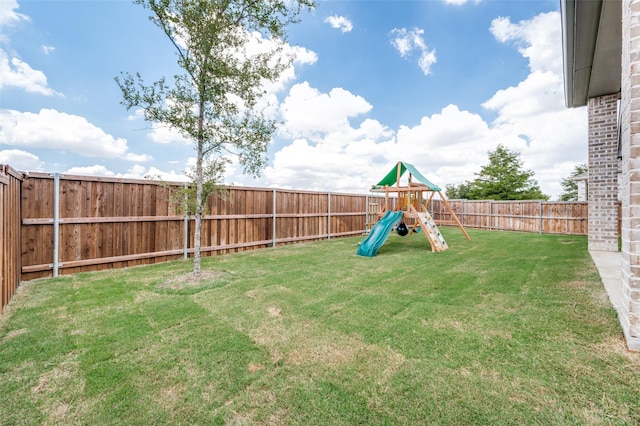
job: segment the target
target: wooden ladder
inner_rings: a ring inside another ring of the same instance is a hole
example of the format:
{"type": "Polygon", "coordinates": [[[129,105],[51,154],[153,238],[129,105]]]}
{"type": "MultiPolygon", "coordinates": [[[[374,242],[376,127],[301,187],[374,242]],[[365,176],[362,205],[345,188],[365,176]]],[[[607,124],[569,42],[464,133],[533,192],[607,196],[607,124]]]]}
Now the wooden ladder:
{"type": "Polygon", "coordinates": [[[376,224],[380,217],[380,204],[376,202],[369,202],[364,234],[368,234],[376,224]]]}
{"type": "Polygon", "coordinates": [[[410,210],[418,220],[422,229],[430,243],[432,252],[440,252],[448,249],[448,246],[445,240],[432,217],[428,211],[419,212],[412,206],[410,206],[410,210]]]}

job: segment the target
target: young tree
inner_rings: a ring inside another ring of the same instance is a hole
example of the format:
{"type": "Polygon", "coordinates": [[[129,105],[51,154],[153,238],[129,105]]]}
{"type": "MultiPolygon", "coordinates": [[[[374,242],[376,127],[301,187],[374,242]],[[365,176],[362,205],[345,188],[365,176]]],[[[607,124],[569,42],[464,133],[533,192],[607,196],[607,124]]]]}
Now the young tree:
{"type": "Polygon", "coordinates": [[[576,177],[588,171],[587,164],[580,164],[575,166],[574,170],[570,173],[569,177],[561,179],[561,185],[563,188],[563,192],[559,198],[560,201],[576,201],[578,198],[578,186],[574,179],[576,177]]]}
{"type": "Polygon", "coordinates": [[[541,191],[536,180],[532,178],[535,172],[529,170],[523,170],[519,153],[511,151],[501,144],[495,150],[489,152],[489,164],[483,166],[480,172],[471,184],[469,194],[471,199],[514,200],[549,200],[548,196],[541,191]]]}
{"type": "Polygon", "coordinates": [[[166,34],[177,53],[177,63],[184,73],[175,76],[172,85],[164,77],[148,86],[138,72],[134,75],[124,73],[115,79],[123,94],[122,104],[128,108],[141,108],[147,121],[164,124],[179,132],[182,136],[193,142],[196,153],[195,176],[196,195],[195,200],[194,275],[200,274],[201,222],[206,196],[204,177],[207,170],[215,171],[208,176],[221,176],[230,155],[236,155],[245,173],[257,176],[265,164],[265,154],[275,128],[275,122],[255,107],[264,93],[263,82],[276,80],[294,59],[283,54],[287,25],[298,21],[302,9],[314,7],[314,0],[134,0],[151,11],[151,20],[166,34]]]}

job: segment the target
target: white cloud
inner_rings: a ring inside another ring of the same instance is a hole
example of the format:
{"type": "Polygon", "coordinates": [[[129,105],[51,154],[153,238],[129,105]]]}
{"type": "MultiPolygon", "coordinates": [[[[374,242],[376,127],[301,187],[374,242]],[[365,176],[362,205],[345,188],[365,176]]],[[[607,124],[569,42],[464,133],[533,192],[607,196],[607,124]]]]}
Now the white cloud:
{"type": "Polygon", "coordinates": [[[436,49],[429,49],[423,37],[424,30],[417,28],[408,29],[404,28],[399,29],[395,28],[390,33],[392,46],[398,51],[401,57],[408,59],[412,56],[415,51],[418,55],[418,64],[424,74],[428,76],[431,72],[431,67],[437,62],[436,49]]]}
{"type": "Polygon", "coordinates": [[[139,168],[136,170],[130,169],[126,177],[135,178],[136,176],[140,176],[146,178],[150,178],[156,180],[161,180],[167,182],[185,182],[190,181],[184,173],[176,172],[172,170],[170,171],[164,171],[152,166],[147,169],[143,172],[144,168],[139,168]]]}
{"type": "Polygon", "coordinates": [[[47,77],[42,71],[33,69],[29,65],[18,58],[10,58],[4,50],[0,49],[0,90],[4,87],[17,87],[32,93],[39,93],[46,96],[61,95],[60,93],[52,89],[48,86],[47,77]]]}
{"type": "MultiPolygon", "coordinates": [[[[192,142],[184,137],[179,131],[165,124],[153,122],[149,124],[151,127],[147,135],[152,141],[161,144],[171,144],[175,143],[187,145],[190,145],[192,142]]],[[[127,121],[133,121],[144,120],[144,109],[136,109],[133,113],[127,116],[127,121]]],[[[152,157],[140,157],[141,159],[132,161],[139,161],[143,162],[150,161],[152,157]]]]}
{"type": "MultiPolygon", "coordinates": [[[[355,126],[350,123],[351,119],[371,110],[371,105],[363,98],[343,89],[333,89],[328,93],[323,93],[305,83],[294,85],[282,105],[285,130],[289,135],[294,135],[294,142],[274,153],[273,165],[264,171],[265,180],[271,186],[283,188],[292,187],[324,191],[328,190],[344,192],[366,192],[378,174],[386,173],[388,164],[388,153],[394,153],[394,132],[376,120],[367,118],[355,126]]],[[[234,180],[247,185],[256,184],[237,175],[234,180]]]]}
{"type": "Polygon", "coordinates": [[[127,116],[127,120],[132,121],[138,120],[140,119],[144,119],[144,110],[140,108],[134,111],[133,114],[131,114],[127,116]]]}
{"type": "Polygon", "coordinates": [[[352,94],[348,91],[341,88],[334,88],[327,94],[321,93],[316,89],[311,87],[308,82],[295,84],[280,107],[284,122],[281,132],[291,137],[312,137],[317,134],[348,125],[349,118],[369,112],[373,106],[363,98],[352,94]]]}
{"type": "Polygon", "coordinates": [[[268,95],[277,93],[285,88],[287,84],[296,79],[295,66],[310,65],[315,63],[318,59],[317,54],[303,47],[286,44],[263,38],[261,34],[257,32],[253,32],[248,39],[247,47],[247,55],[251,56],[270,51],[280,47],[281,52],[278,58],[283,59],[289,58],[293,59],[292,63],[282,72],[277,80],[273,81],[264,81],[263,86],[268,95]]]}
{"type": "MultiPolygon", "coordinates": [[[[323,93],[305,83],[293,87],[288,98],[284,102],[295,114],[285,114],[285,125],[296,138],[291,144],[274,153],[273,166],[266,168],[264,175],[271,186],[347,192],[365,192],[382,178],[398,160],[412,163],[435,183],[442,185],[471,178],[487,157],[487,152],[500,142],[512,148],[520,148],[527,145],[524,140],[501,129],[492,129],[479,115],[460,110],[456,105],[450,105],[430,117],[424,117],[417,126],[402,126],[395,132],[374,119],[366,118],[357,127],[351,124],[350,119],[369,110],[370,105],[362,98],[342,89],[339,96],[334,96],[334,88],[329,94],[323,93]]],[[[249,181],[240,179],[244,184],[251,185],[249,181]]]]}
{"type": "MultiPolygon", "coordinates": [[[[479,115],[461,110],[456,105],[449,105],[440,112],[424,118],[414,127],[401,126],[396,133],[372,119],[366,120],[358,127],[344,126],[317,136],[313,141],[301,137],[275,153],[272,167],[266,169],[264,174],[271,187],[293,187],[314,190],[364,193],[382,178],[397,161],[405,161],[414,165],[429,179],[442,187],[449,183],[458,183],[473,179],[475,174],[487,161],[487,153],[500,144],[522,154],[527,168],[535,168],[536,162],[533,153],[527,151],[527,141],[512,130],[488,125],[479,115]]],[[[565,176],[554,172],[547,180],[536,176],[539,181],[558,181],[565,176]]],[[[244,184],[252,185],[245,180],[244,184]]]]}
{"type": "Polygon", "coordinates": [[[274,187],[292,187],[323,191],[356,192],[363,193],[380,180],[397,161],[405,161],[415,165],[431,181],[442,186],[448,183],[456,183],[471,179],[487,159],[487,152],[500,143],[518,151],[526,147],[526,141],[511,132],[506,132],[501,128],[492,128],[479,115],[466,111],[461,111],[456,105],[450,105],[429,117],[424,117],[417,126],[402,126],[395,132],[373,119],[365,119],[357,128],[348,124],[347,116],[343,112],[342,125],[335,127],[328,127],[315,133],[313,138],[300,137],[274,154],[273,166],[265,170],[266,180],[274,187]]]}
{"type": "Polygon", "coordinates": [[[146,179],[159,180],[167,182],[184,182],[189,181],[183,173],[177,173],[174,171],[163,171],[155,167],[151,167],[147,168],[141,165],[134,165],[124,173],[116,173],[102,165],[94,165],[90,166],[85,166],[71,167],[62,173],[66,174],[86,176],[111,177],[133,179],[146,179]]]}
{"type": "Polygon", "coordinates": [[[124,160],[135,162],[148,162],[153,160],[153,156],[152,156],[148,154],[138,154],[128,153],[123,156],[124,160]]]}
{"type": "Polygon", "coordinates": [[[499,114],[492,126],[507,134],[520,135],[528,141],[519,151],[526,167],[535,171],[537,179],[544,191],[558,196],[562,191],[559,181],[568,176],[576,164],[586,162],[587,154],[587,116],[585,108],[567,109],[564,105],[560,15],[557,11],[538,15],[531,19],[513,24],[509,18],[502,17],[496,19],[491,23],[490,31],[498,41],[504,43],[513,42],[523,56],[529,60],[530,75],[516,86],[509,87],[498,91],[490,99],[483,103],[484,107],[499,114]],[[567,161],[578,156],[582,159],[577,161],[567,161]]]}
{"type": "Polygon", "coordinates": [[[319,59],[316,53],[312,51],[302,47],[298,46],[290,46],[291,51],[293,52],[295,57],[294,64],[304,65],[305,64],[314,64],[319,59]]]}
{"type": "Polygon", "coordinates": [[[184,137],[176,130],[170,126],[159,123],[151,123],[151,130],[148,135],[151,140],[157,143],[164,144],[178,143],[181,144],[190,145],[192,142],[184,137]]]}
{"type": "Polygon", "coordinates": [[[318,58],[316,53],[303,47],[290,45],[286,43],[277,43],[273,40],[269,39],[264,39],[257,31],[251,34],[247,48],[249,55],[254,55],[280,48],[281,50],[277,60],[283,60],[291,59],[291,63],[281,73],[275,81],[262,80],[262,87],[264,94],[258,101],[253,110],[263,113],[269,119],[273,119],[277,120],[279,104],[278,94],[294,81],[297,79],[296,71],[296,67],[311,65],[317,62],[318,58]]]}
{"type": "Polygon", "coordinates": [[[44,164],[37,156],[25,151],[14,149],[9,150],[0,150],[0,164],[8,164],[17,170],[26,171],[42,171],[44,164]]]}
{"type": "Polygon", "coordinates": [[[490,29],[495,38],[502,43],[512,42],[516,44],[520,53],[529,60],[529,65],[532,72],[539,71],[549,71],[562,76],[562,55],[560,49],[562,45],[560,17],[560,12],[548,12],[536,16],[529,20],[523,20],[516,24],[512,23],[509,17],[500,17],[493,20],[490,29]]]}
{"type": "Polygon", "coordinates": [[[116,175],[115,173],[109,170],[103,165],[94,165],[92,166],[80,166],[72,167],[63,172],[64,174],[86,176],[94,176],[111,177],[115,177],[116,175]]]}
{"type": "Polygon", "coordinates": [[[370,186],[386,173],[389,165],[388,161],[378,162],[373,160],[385,152],[385,145],[394,143],[369,139],[339,144],[329,136],[326,141],[315,145],[310,144],[304,139],[298,139],[275,154],[273,163],[273,167],[268,167],[265,171],[265,176],[272,186],[284,188],[292,187],[323,191],[355,192],[360,193],[366,192],[370,186]]]}
{"type": "Polygon", "coordinates": [[[416,28],[409,30],[405,28],[399,29],[396,28],[391,31],[391,37],[392,35],[391,44],[393,45],[403,58],[409,56],[414,49],[422,50],[426,49],[426,44],[422,37],[424,30],[416,28]]]}
{"type": "Polygon", "coordinates": [[[551,112],[561,112],[565,110],[563,99],[563,85],[562,76],[548,71],[544,72],[537,71],[528,75],[526,79],[518,84],[518,86],[500,90],[491,98],[483,103],[483,107],[499,112],[496,122],[501,124],[508,123],[515,123],[519,120],[534,116],[551,112]]]}
{"type": "Polygon", "coordinates": [[[106,133],[100,128],[90,123],[83,117],[64,113],[51,109],[41,109],[39,113],[23,112],[12,110],[0,110],[0,142],[4,144],[24,147],[66,150],[88,157],[123,158],[127,153],[128,149],[126,139],[116,138],[106,133]]]}
{"type": "Polygon", "coordinates": [[[429,75],[431,72],[431,68],[433,64],[437,62],[435,51],[435,50],[426,50],[421,53],[418,61],[418,65],[425,75],[429,75]]]}
{"type": "Polygon", "coordinates": [[[21,21],[30,21],[30,18],[27,16],[18,12],[19,6],[17,0],[2,0],[0,3],[0,30],[14,25],[21,21]]]}
{"type": "Polygon", "coordinates": [[[455,183],[473,179],[474,175],[487,160],[487,152],[495,148],[497,144],[501,143],[511,149],[518,150],[526,145],[525,141],[517,136],[489,126],[479,115],[466,111],[461,111],[456,105],[450,105],[430,117],[424,117],[418,125],[411,127],[401,126],[397,133],[397,152],[404,153],[411,153],[411,159],[406,161],[413,164],[435,183],[443,187],[448,183],[455,183]]]}
{"type": "MultiPolygon", "coordinates": [[[[48,86],[47,77],[42,71],[33,69],[28,64],[17,57],[9,57],[9,55],[4,49],[0,49],[0,90],[4,87],[16,87],[32,93],[39,93],[47,96],[58,95],[62,95],[48,86]]],[[[22,21],[30,22],[30,18],[27,16],[18,12],[19,5],[17,0],[2,0],[0,3],[0,43],[9,43],[9,36],[5,31],[22,21]]]]}
{"type": "Polygon", "coordinates": [[[324,22],[329,24],[332,27],[336,29],[340,29],[343,33],[352,31],[353,27],[352,22],[348,18],[341,16],[333,15],[326,18],[324,22]]]}
{"type": "Polygon", "coordinates": [[[53,46],[43,45],[42,44],[41,49],[45,55],[48,55],[54,52],[57,49],[53,46]]]}
{"type": "Polygon", "coordinates": [[[129,169],[126,173],[121,173],[114,175],[118,177],[134,179],[147,179],[158,180],[168,182],[185,182],[189,181],[188,177],[182,172],[175,172],[174,170],[166,171],[153,166],[147,168],[141,165],[135,165],[129,169]]]}

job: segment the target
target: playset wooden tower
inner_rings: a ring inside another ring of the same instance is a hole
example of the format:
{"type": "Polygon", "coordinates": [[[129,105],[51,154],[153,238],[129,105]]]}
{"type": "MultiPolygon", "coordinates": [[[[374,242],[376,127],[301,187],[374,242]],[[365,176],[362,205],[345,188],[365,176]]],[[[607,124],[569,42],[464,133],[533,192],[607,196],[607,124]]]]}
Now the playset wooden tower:
{"type": "Polygon", "coordinates": [[[448,246],[431,215],[428,210],[430,204],[437,194],[456,224],[463,233],[466,239],[471,239],[438,186],[432,183],[419,172],[413,165],[403,162],[399,162],[378,184],[372,186],[371,191],[385,194],[384,205],[379,208],[377,214],[378,221],[372,226],[368,236],[360,245],[358,249],[358,255],[371,257],[376,255],[379,248],[383,245],[392,229],[400,223],[405,223],[412,233],[421,231],[429,241],[432,252],[438,252],[446,250],[448,246]],[[408,181],[405,185],[401,185],[401,177],[409,171],[408,181]],[[391,198],[395,193],[395,199],[391,198]]]}

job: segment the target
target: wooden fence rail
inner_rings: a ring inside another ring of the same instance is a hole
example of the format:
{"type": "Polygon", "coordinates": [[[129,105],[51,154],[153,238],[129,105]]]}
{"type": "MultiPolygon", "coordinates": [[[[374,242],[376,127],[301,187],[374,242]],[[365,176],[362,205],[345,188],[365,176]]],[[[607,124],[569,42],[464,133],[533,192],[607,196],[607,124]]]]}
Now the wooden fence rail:
{"type": "MultiPolygon", "coordinates": [[[[177,192],[181,184],[162,184],[154,181],[91,177],[38,173],[23,174],[0,164],[0,234],[2,238],[2,251],[0,260],[2,309],[10,299],[20,282],[42,277],[160,262],[186,258],[193,253],[194,220],[180,214],[177,192]]],[[[231,187],[226,198],[209,197],[202,228],[202,248],[204,256],[269,247],[277,245],[362,234],[375,220],[370,207],[377,204],[377,195],[368,195],[261,188],[231,187]]],[[[453,200],[449,202],[465,227],[551,233],[587,234],[587,203],[509,202],[453,200]]],[[[434,200],[431,208],[434,218],[441,223],[451,222],[451,218],[438,200],[434,200]]]]}

